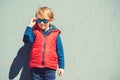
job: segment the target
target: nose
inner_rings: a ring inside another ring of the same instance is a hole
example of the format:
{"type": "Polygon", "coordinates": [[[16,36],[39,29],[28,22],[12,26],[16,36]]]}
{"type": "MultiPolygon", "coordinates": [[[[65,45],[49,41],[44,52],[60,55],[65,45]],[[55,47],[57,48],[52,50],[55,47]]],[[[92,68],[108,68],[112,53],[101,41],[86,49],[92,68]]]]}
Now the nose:
{"type": "Polygon", "coordinates": [[[45,22],[41,21],[41,25],[42,24],[45,22]]]}

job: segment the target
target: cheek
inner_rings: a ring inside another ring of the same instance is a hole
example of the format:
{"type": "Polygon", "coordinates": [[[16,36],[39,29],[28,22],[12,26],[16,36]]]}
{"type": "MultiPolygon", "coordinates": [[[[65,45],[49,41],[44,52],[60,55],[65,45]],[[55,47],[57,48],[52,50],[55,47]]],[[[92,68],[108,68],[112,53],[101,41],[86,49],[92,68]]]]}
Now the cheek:
{"type": "Polygon", "coordinates": [[[41,24],[38,24],[39,27],[41,24]]]}
{"type": "Polygon", "coordinates": [[[48,27],[49,25],[49,23],[45,24],[40,24],[43,26],[48,27]]]}

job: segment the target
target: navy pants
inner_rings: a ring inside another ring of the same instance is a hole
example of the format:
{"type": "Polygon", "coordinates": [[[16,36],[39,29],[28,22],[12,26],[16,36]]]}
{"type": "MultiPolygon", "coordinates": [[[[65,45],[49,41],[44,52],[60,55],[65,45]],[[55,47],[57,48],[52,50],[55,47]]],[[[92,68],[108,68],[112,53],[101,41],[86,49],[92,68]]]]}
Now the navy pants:
{"type": "Polygon", "coordinates": [[[55,70],[48,68],[32,68],[31,71],[32,80],[55,80],[55,78],[56,70],[55,70]]]}

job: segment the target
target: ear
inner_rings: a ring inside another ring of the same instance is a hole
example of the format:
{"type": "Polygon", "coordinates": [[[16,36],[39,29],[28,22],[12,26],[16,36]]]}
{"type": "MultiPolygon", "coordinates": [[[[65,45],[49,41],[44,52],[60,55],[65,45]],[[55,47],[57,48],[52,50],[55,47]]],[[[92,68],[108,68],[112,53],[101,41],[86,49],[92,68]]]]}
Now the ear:
{"type": "Polygon", "coordinates": [[[52,23],[54,20],[55,19],[49,19],[49,23],[52,23]]]}
{"type": "Polygon", "coordinates": [[[49,21],[54,21],[54,19],[52,18],[50,18],[49,21]]]}

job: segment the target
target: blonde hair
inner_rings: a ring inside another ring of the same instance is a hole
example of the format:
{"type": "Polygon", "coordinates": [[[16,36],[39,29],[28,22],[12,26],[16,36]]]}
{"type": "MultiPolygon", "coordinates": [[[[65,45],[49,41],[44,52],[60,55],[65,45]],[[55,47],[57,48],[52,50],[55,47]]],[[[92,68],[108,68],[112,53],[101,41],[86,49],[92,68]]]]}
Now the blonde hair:
{"type": "Polygon", "coordinates": [[[38,9],[35,15],[37,19],[38,16],[40,16],[44,18],[47,16],[48,18],[49,16],[49,19],[53,20],[54,19],[54,15],[51,9],[47,7],[42,7],[38,8],[38,9]]]}

